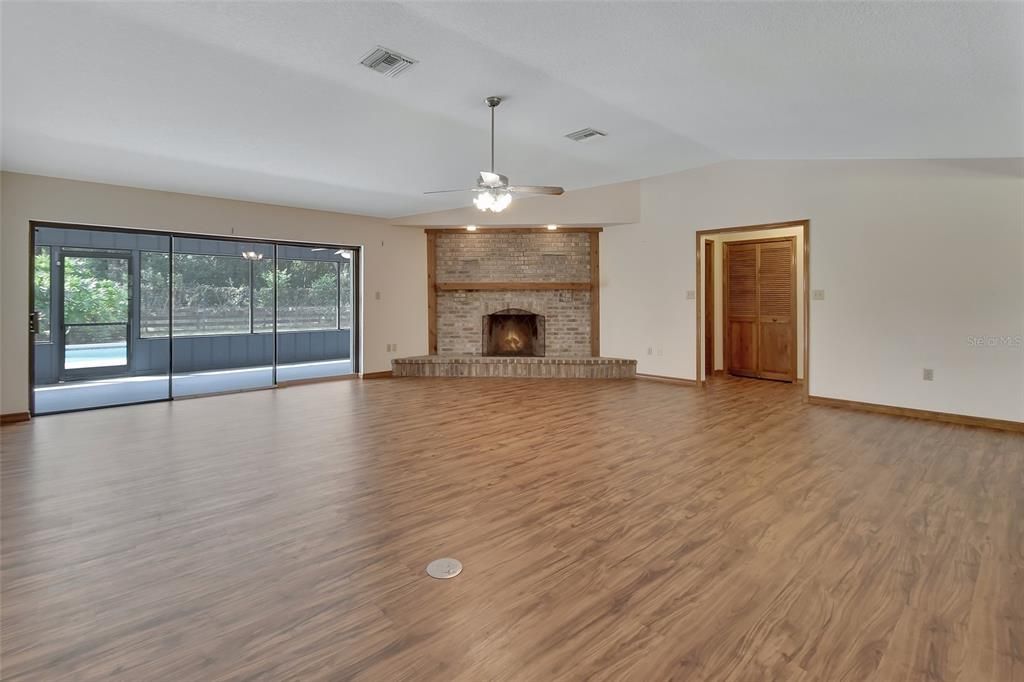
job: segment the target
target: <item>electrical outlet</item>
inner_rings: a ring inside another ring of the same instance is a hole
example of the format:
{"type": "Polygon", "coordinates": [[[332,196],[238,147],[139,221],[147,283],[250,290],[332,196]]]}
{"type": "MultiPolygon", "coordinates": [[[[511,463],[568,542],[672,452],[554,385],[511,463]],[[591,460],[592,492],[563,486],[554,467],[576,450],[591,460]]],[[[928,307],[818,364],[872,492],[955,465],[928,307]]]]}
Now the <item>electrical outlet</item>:
{"type": "Polygon", "coordinates": [[[392,349],[394,352],[398,352],[398,345],[397,343],[393,343],[392,345],[392,349]]]}
{"type": "Polygon", "coordinates": [[[821,289],[813,289],[811,293],[812,300],[825,300],[825,290],[821,289]]]}
{"type": "Polygon", "coordinates": [[[922,374],[923,380],[928,381],[934,381],[934,370],[929,368],[924,368],[922,374]]]}
{"type": "Polygon", "coordinates": [[[656,353],[658,357],[663,356],[663,347],[659,345],[659,346],[656,347],[656,353]]]}
{"type": "Polygon", "coordinates": [[[653,347],[648,347],[647,350],[647,355],[651,356],[652,354],[653,356],[653,347]]]}
{"type": "Polygon", "coordinates": [[[381,300],[382,296],[380,291],[375,291],[375,300],[381,300]]]}

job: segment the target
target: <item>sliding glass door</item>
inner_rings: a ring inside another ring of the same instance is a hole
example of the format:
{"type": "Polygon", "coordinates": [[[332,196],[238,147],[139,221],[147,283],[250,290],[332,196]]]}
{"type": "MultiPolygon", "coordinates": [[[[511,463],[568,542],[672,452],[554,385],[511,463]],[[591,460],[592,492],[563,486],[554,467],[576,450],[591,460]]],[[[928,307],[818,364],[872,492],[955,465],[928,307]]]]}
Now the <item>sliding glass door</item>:
{"type": "Polygon", "coordinates": [[[278,382],[286,382],[352,374],[353,336],[352,331],[354,250],[350,248],[333,248],[311,246],[279,245],[277,263],[277,326],[278,382]]]}
{"type": "Polygon", "coordinates": [[[33,320],[32,400],[34,415],[167,399],[169,395],[169,341],[166,335],[147,336],[153,318],[169,306],[169,283],[166,270],[148,268],[153,258],[168,261],[170,244],[169,236],[81,228],[35,227],[33,231],[33,320]]]}
{"type": "Polygon", "coordinates": [[[357,371],[358,270],[359,250],[355,247],[289,244],[72,226],[33,225],[33,413],[37,414],[271,387],[281,383],[339,376],[357,371]]]}

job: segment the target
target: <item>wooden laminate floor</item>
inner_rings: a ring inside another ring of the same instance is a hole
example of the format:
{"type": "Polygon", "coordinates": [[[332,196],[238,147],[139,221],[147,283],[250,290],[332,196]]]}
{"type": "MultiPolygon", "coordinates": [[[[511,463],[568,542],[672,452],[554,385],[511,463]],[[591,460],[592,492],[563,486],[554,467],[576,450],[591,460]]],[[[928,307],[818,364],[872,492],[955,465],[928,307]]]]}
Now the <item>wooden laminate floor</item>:
{"type": "Polygon", "coordinates": [[[966,682],[1024,680],[1024,436],[1008,433],[804,405],[793,386],[764,382],[722,379],[706,390],[642,381],[396,379],[345,382],[47,417],[2,430],[2,671],[4,680],[557,680],[960,680],[966,682]],[[433,581],[422,572],[429,560],[449,554],[464,561],[465,571],[453,581],[433,581]]]}

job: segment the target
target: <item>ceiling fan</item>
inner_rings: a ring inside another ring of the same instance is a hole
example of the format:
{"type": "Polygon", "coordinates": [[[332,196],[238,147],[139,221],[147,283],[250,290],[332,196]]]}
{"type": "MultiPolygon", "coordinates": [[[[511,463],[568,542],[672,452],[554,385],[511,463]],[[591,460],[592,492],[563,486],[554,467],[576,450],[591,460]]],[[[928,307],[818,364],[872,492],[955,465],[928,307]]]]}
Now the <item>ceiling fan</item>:
{"type": "Polygon", "coordinates": [[[560,195],[564,193],[564,188],[555,186],[541,186],[509,185],[508,178],[504,175],[494,172],[494,110],[502,101],[502,97],[492,96],[487,97],[485,101],[491,112],[491,164],[490,171],[481,171],[477,179],[476,187],[467,189],[445,190],[425,192],[425,194],[434,194],[458,192],[476,192],[473,203],[480,211],[502,212],[511,202],[513,194],[560,195]]]}

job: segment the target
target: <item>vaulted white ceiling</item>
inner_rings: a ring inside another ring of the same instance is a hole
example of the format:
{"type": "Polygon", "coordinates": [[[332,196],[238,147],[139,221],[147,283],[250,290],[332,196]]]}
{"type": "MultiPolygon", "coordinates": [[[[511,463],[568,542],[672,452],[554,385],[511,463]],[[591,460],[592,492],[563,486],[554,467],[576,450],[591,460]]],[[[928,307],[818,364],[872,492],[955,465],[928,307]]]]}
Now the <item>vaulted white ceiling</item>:
{"type": "Polygon", "coordinates": [[[498,111],[497,168],[519,184],[560,184],[572,189],[668,173],[731,158],[940,158],[1024,156],[1024,3],[755,2],[751,3],[507,2],[50,3],[2,2],[3,167],[8,170],[389,217],[465,205],[466,195],[422,196],[425,190],[468,187],[488,161],[487,94],[508,97],[498,111]],[[379,43],[420,61],[399,78],[387,79],[358,64],[361,57],[379,43]],[[589,125],[606,131],[609,137],[576,144],[563,135],[589,125]]]}

